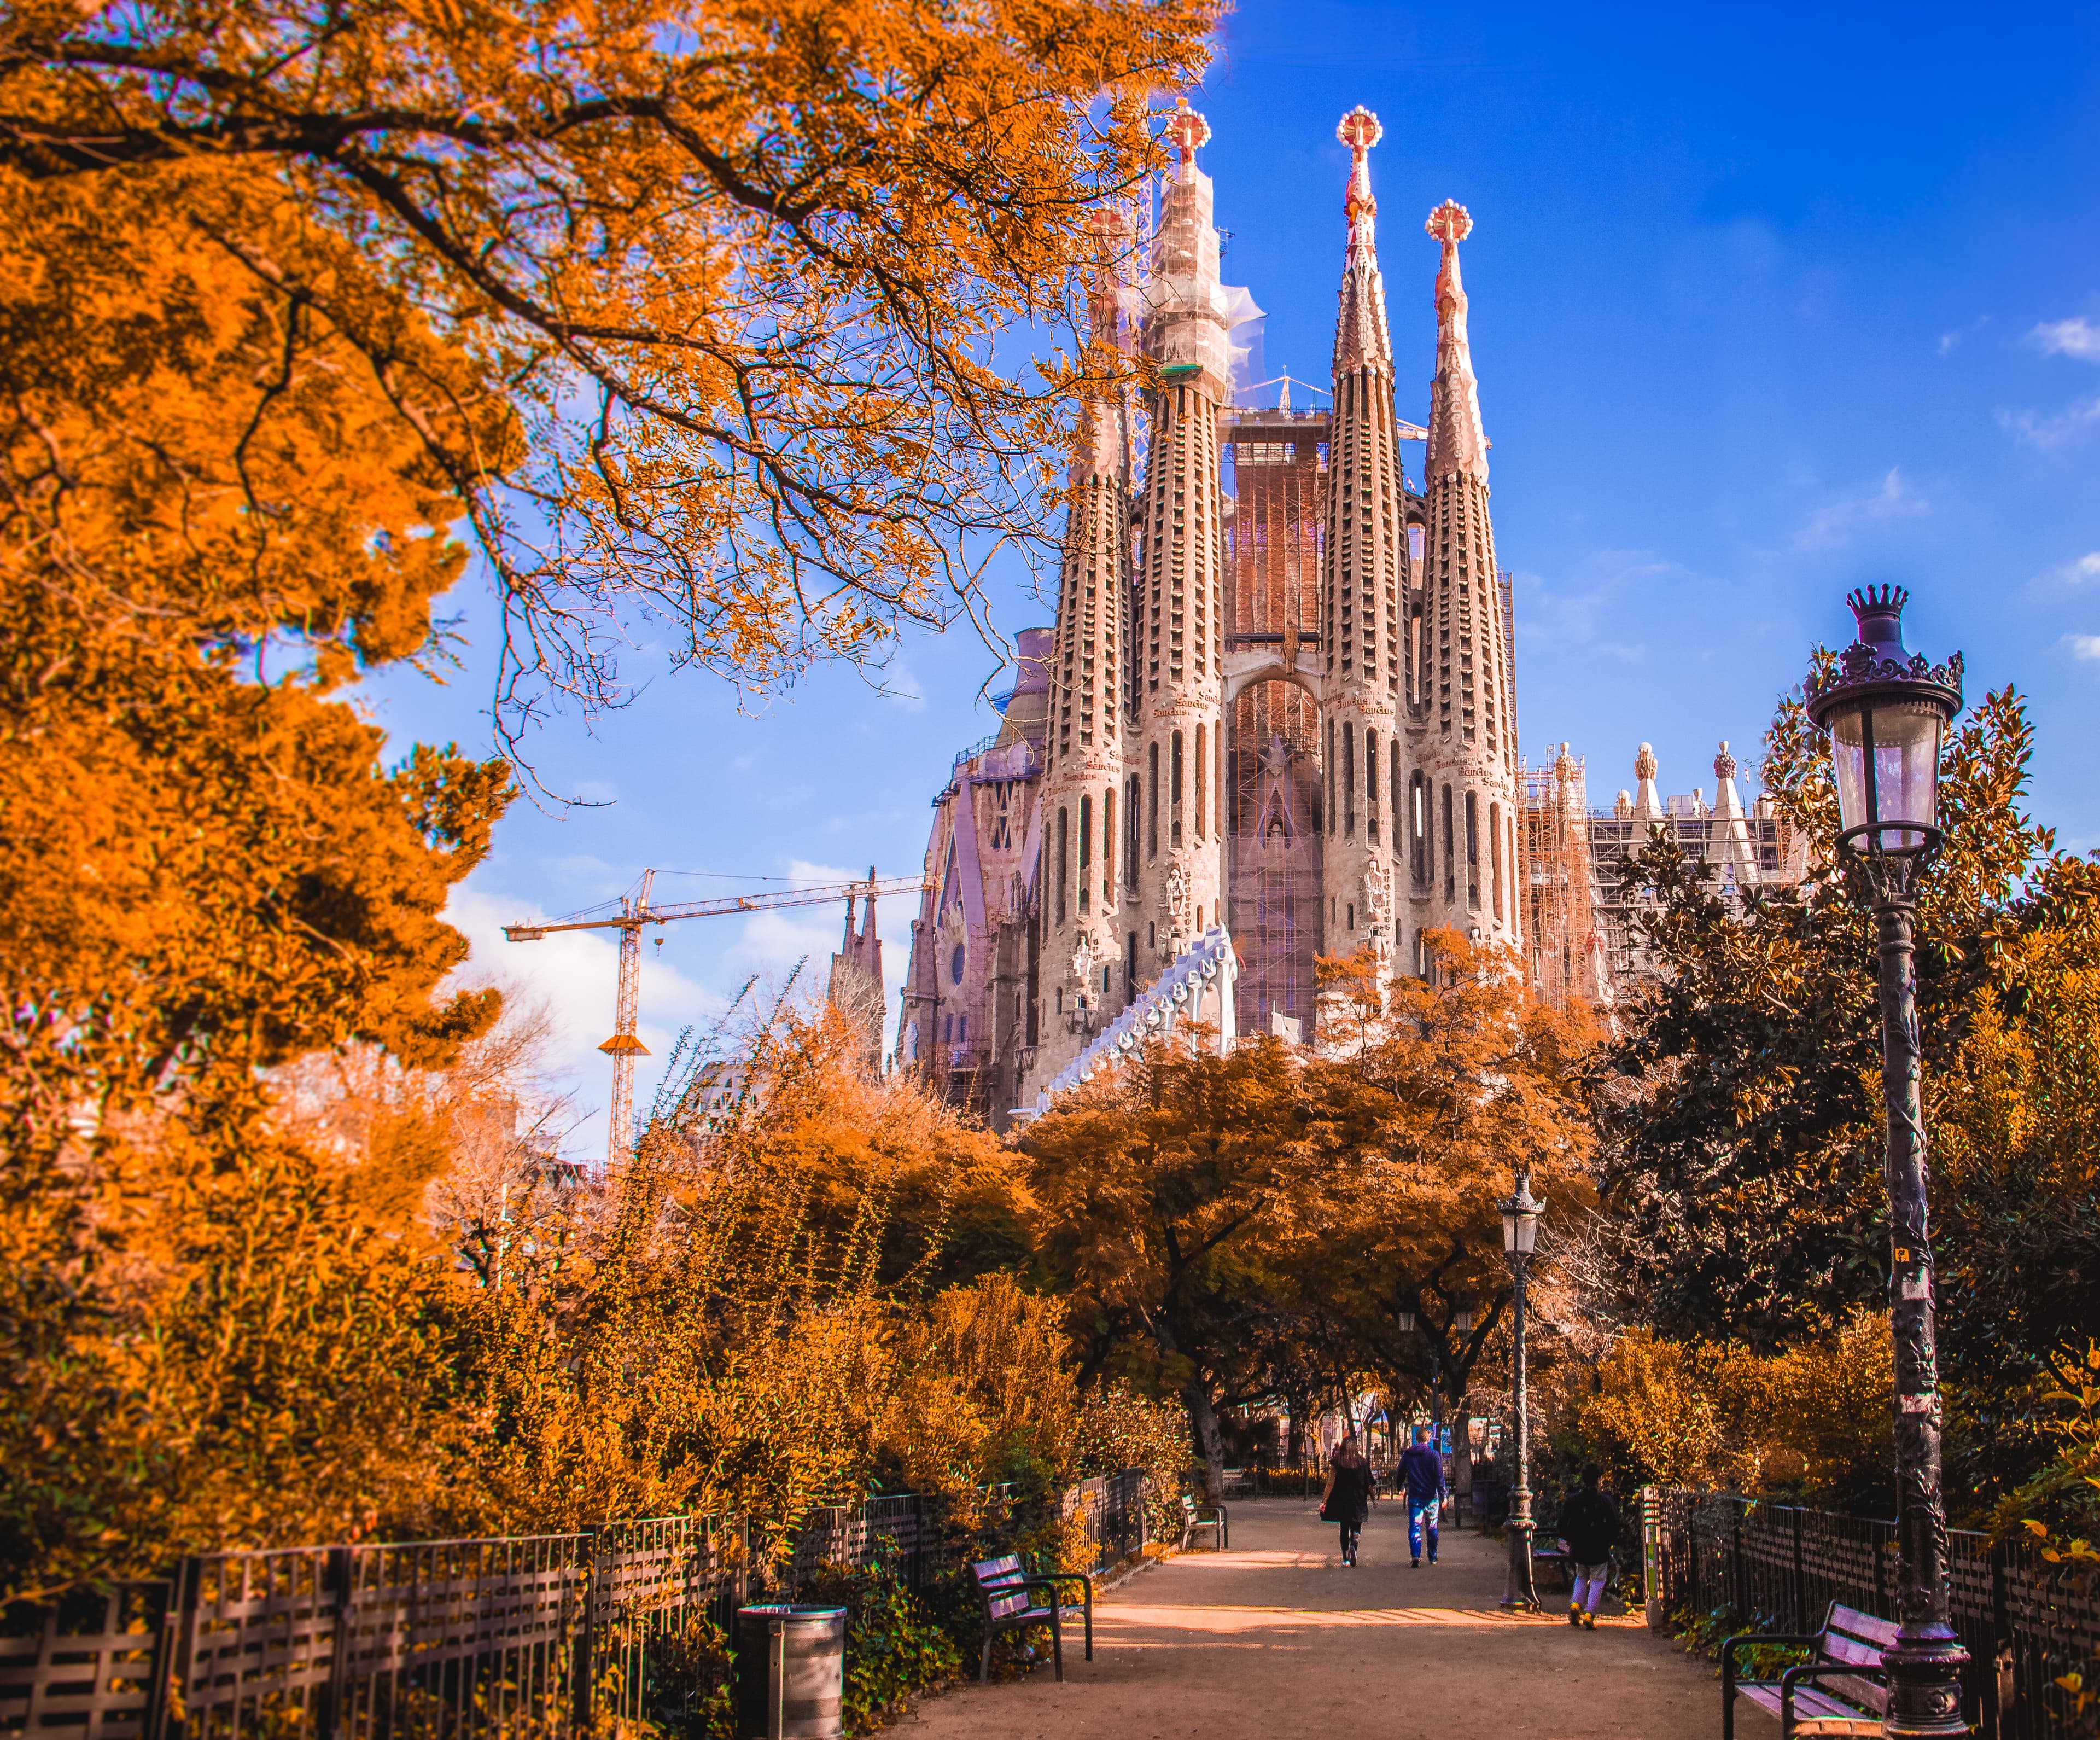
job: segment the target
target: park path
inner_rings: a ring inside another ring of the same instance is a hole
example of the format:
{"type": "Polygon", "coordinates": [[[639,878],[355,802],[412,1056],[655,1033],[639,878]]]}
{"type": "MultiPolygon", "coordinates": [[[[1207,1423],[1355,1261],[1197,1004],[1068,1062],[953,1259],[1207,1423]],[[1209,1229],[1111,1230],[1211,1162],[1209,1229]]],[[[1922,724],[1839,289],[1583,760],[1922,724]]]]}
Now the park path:
{"type": "MultiPolygon", "coordinates": [[[[1389,1501],[1376,1506],[1362,1539],[1359,1569],[1341,1567],[1335,1530],[1317,1521],[1317,1503],[1267,1499],[1231,1505],[1233,1551],[1183,1554],[1141,1573],[1096,1605],[1096,1660],[1086,1663],[1075,1627],[1067,1632],[1065,1684],[1052,1681],[1047,1667],[1021,1680],[979,1687],[973,1680],[924,1701],[892,1730],[912,1740],[1173,1740],[1351,1731],[1368,1719],[1381,1740],[1438,1740],[1484,1733],[1566,1740],[1710,1740],[1720,1733],[1720,1694],[1711,1663],[1692,1659],[1613,1603],[1593,1633],[1566,1624],[1564,1592],[1546,1592],[1546,1615],[1512,1615],[1499,1610],[1505,1549],[1471,1531],[1446,1531],[1438,1567],[1409,1568],[1404,1507],[1389,1501]]],[[[1745,1705],[1736,1725],[1743,1740],[1770,1740],[1778,1725],[1745,1705]]]]}

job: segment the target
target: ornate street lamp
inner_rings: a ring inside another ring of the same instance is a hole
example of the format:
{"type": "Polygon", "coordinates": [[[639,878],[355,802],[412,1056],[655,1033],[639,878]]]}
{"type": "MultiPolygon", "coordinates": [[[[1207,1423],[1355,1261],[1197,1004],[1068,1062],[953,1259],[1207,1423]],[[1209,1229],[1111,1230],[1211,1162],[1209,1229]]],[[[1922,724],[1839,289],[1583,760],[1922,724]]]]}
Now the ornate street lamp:
{"type": "Polygon", "coordinates": [[[1532,1552],[1533,1526],[1528,1477],[1527,1405],[1524,1333],[1527,1274],[1535,1248],[1542,1203],[1530,1196],[1527,1173],[1518,1173],[1515,1194],[1501,1203],[1505,1253],[1513,1279],[1512,1422],[1515,1441],[1515,1469],[1507,1528],[1509,1543],[1508,1572],[1500,1605],[1537,1610],[1540,1605],[1533,1580],[1532,1552]]]}
{"type": "Polygon", "coordinates": [[[1841,656],[1838,673],[1806,690],[1811,719],[1829,733],[1840,812],[1839,853],[1863,868],[1877,928],[1886,1137],[1884,1169],[1890,1208],[1891,1263],[1888,1284],[1895,1349],[1899,1626],[1896,1643],[1883,1654],[1891,1687],[1883,1733],[1900,1737],[1965,1735],[1959,1674],[1969,1658],[1949,1622],[1947,1530],[1941,1489],[1941,1420],[1935,1356],[1934,1273],[1929,1239],[1912,924],[1918,879],[1940,845],[1936,778],[1943,735],[1962,705],[1961,654],[1938,668],[1905,651],[1901,634],[1902,588],[1862,588],[1848,597],[1860,638],[1841,656]]]}

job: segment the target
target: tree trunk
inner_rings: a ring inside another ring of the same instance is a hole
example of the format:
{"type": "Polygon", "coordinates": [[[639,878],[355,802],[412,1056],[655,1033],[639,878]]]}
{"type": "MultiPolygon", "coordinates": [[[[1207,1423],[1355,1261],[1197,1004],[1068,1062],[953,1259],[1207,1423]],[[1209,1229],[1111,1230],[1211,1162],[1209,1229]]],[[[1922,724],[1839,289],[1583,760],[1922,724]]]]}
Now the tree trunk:
{"type": "Polygon", "coordinates": [[[1207,1389],[1199,1376],[1192,1376],[1184,1386],[1183,1394],[1194,1432],[1196,1444],[1207,1467],[1207,1497],[1214,1503],[1222,1497],[1224,1482],[1224,1453],[1218,1420],[1207,1389]]]}

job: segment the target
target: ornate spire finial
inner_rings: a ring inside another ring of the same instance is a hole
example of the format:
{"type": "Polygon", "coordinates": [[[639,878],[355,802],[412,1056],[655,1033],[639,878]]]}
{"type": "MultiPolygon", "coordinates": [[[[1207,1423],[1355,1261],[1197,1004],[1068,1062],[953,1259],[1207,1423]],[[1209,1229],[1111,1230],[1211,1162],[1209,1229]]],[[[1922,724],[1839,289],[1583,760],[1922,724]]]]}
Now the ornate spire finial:
{"type": "Polygon", "coordinates": [[[1177,98],[1176,111],[1167,123],[1167,134],[1177,149],[1180,164],[1185,168],[1193,166],[1195,151],[1208,142],[1212,134],[1203,116],[1192,109],[1185,95],[1177,98]]]}
{"type": "Polygon", "coordinates": [[[1724,781],[1732,779],[1737,772],[1737,762],[1730,752],[1727,740],[1720,741],[1714,766],[1717,779],[1724,781]]]}
{"type": "Polygon", "coordinates": [[[1433,388],[1426,468],[1430,484],[1447,475],[1467,475],[1485,483],[1487,440],[1481,423],[1476,382],[1471,360],[1467,324],[1468,302],[1461,280],[1458,244],[1472,232],[1473,223],[1466,207],[1448,199],[1431,213],[1424,228],[1440,245],[1441,258],[1433,293],[1439,329],[1437,373],[1433,388]]]}
{"type": "Polygon", "coordinates": [[[1338,125],[1336,138],[1352,152],[1352,167],[1345,200],[1345,210],[1349,227],[1349,245],[1352,250],[1372,248],[1376,204],[1369,178],[1367,155],[1383,137],[1383,127],[1375,114],[1360,104],[1346,114],[1338,125]]]}
{"type": "Polygon", "coordinates": [[[1471,234],[1473,226],[1467,209],[1452,200],[1448,199],[1431,214],[1425,226],[1427,233],[1440,242],[1448,252],[1471,234]]]}
{"type": "Polygon", "coordinates": [[[1638,780],[1652,780],[1658,771],[1658,765],[1651,744],[1643,741],[1639,746],[1635,762],[1635,769],[1638,780]]]}

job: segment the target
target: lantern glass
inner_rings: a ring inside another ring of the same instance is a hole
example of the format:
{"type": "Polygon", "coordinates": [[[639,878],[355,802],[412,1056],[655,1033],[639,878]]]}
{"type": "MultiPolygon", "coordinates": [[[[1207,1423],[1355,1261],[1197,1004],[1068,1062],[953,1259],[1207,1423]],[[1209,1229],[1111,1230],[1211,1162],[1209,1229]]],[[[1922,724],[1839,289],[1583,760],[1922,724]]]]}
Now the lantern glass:
{"type": "Polygon", "coordinates": [[[1417,1314],[1411,1311],[1401,1311],[1396,1314],[1397,1327],[1404,1333],[1414,1331],[1416,1326],[1417,1314]]]}
{"type": "Polygon", "coordinates": [[[1921,850],[1937,825],[1937,774],[1944,717],[1943,708],[1932,700],[1882,697],[1840,708],[1830,716],[1829,727],[1842,831],[1872,828],[1882,850],[1894,852],[1921,850]]]}
{"type": "Polygon", "coordinates": [[[1506,1254],[1530,1256],[1534,1254],[1538,1220],[1538,1208],[1527,1199],[1513,1199],[1504,1205],[1502,1215],[1506,1254]]]}
{"type": "Polygon", "coordinates": [[[1474,1326],[1474,1313],[1469,1309],[1460,1309],[1454,1313],[1452,1321],[1454,1328],[1462,1333],[1470,1333],[1474,1326]]]}

